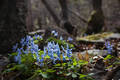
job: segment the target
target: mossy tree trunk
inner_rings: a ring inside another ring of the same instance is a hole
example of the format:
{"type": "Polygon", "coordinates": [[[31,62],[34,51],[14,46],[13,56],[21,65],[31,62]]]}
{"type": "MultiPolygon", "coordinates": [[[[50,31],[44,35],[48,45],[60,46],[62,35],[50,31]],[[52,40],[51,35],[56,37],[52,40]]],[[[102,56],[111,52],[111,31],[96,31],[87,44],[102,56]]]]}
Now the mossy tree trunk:
{"type": "Polygon", "coordinates": [[[86,32],[87,34],[98,33],[102,31],[104,24],[104,19],[105,19],[102,8],[102,0],[92,0],[93,11],[89,20],[88,21],[88,26],[86,32]]]}
{"type": "Polygon", "coordinates": [[[26,26],[25,22],[26,24],[25,20],[27,18],[25,18],[26,16],[25,15],[27,11],[26,7],[27,3],[26,5],[27,0],[0,0],[0,54],[10,53],[12,50],[12,46],[21,39],[21,38],[25,36],[26,32],[26,26]]]}
{"type": "Polygon", "coordinates": [[[76,30],[74,26],[70,23],[68,15],[68,9],[67,4],[67,0],[59,0],[59,3],[61,7],[61,16],[62,14],[61,19],[61,26],[65,28],[68,33],[75,36],[77,35],[76,32],[78,32],[74,30],[76,30]]]}

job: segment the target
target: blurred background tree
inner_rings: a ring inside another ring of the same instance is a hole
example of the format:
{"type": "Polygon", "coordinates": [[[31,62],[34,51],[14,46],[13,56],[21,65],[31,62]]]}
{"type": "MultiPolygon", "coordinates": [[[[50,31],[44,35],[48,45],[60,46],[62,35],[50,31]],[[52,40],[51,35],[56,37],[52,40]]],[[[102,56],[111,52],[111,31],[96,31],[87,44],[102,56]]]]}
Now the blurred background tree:
{"type": "Polygon", "coordinates": [[[25,16],[27,11],[27,5],[26,7],[27,0],[19,0],[21,1],[17,0],[0,0],[0,53],[3,54],[8,53],[12,51],[12,46],[17,42],[23,37],[25,36],[26,32],[26,23],[25,19],[26,20],[25,16]]]}
{"type": "Polygon", "coordinates": [[[52,30],[56,30],[61,34],[63,33],[75,36],[81,36],[85,33],[90,34],[94,33],[98,33],[102,31],[102,30],[105,26],[107,27],[106,31],[115,32],[119,32],[120,22],[120,0],[19,0],[10,0],[12,1],[6,0],[0,0],[0,49],[1,53],[12,51],[11,50],[12,45],[19,41],[21,37],[25,36],[27,32],[35,31],[40,29],[44,29],[44,30],[48,29],[52,30]]]}

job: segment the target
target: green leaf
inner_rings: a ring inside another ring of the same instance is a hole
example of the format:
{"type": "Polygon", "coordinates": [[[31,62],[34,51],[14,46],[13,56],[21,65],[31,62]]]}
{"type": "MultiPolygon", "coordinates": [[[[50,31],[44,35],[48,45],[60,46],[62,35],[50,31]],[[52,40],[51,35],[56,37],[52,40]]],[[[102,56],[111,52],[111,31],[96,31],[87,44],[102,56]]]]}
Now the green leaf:
{"type": "Polygon", "coordinates": [[[15,53],[7,54],[10,56],[16,56],[18,54],[14,52],[15,53]]]}
{"type": "Polygon", "coordinates": [[[108,55],[103,59],[106,60],[114,58],[112,57],[114,56],[108,55]]]}
{"type": "Polygon", "coordinates": [[[47,55],[43,58],[45,58],[49,59],[51,57],[47,55]]]}
{"type": "Polygon", "coordinates": [[[69,76],[73,73],[67,73],[66,76],[69,76]]]}
{"type": "Polygon", "coordinates": [[[57,54],[53,54],[54,57],[58,57],[57,54]]]}
{"type": "Polygon", "coordinates": [[[56,73],[58,74],[62,74],[64,72],[60,71],[58,72],[56,73]]]}
{"type": "Polygon", "coordinates": [[[112,64],[116,65],[120,65],[120,62],[115,62],[112,64]]]}
{"type": "Polygon", "coordinates": [[[47,69],[46,72],[52,73],[56,71],[56,70],[51,69],[47,69]]]}
{"type": "Polygon", "coordinates": [[[75,78],[78,76],[74,73],[72,73],[72,77],[75,78]]]}
{"type": "Polygon", "coordinates": [[[88,63],[88,61],[80,60],[79,61],[79,65],[81,66],[89,64],[88,63]]]}
{"type": "Polygon", "coordinates": [[[62,65],[58,63],[58,64],[53,65],[56,67],[61,66],[62,65]]]}
{"type": "Polygon", "coordinates": [[[34,43],[37,44],[40,42],[37,40],[35,40],[34,43]]]}
{"type": "Polygon", "coordinates": [[[76,59],[73,59],[73,65],[76,66],[77,64],[77,63],[76,59]]]}
{"type": "Polygon", "coordinates": [[[41,74],[43,78],[48,78],[48,74],[44,72],[42,73],[41,74]]]}
{"type": "Polygon", "coordinates": [[[80,79],[83,78],[87,77],[87,75],[80,74],[80,78],[79,76],[80,79]]]}
{"type": "Polygon", "coordinates": [[[43,71],[39,69],[34,72],[38,73],[41,73],[43,71]]]}

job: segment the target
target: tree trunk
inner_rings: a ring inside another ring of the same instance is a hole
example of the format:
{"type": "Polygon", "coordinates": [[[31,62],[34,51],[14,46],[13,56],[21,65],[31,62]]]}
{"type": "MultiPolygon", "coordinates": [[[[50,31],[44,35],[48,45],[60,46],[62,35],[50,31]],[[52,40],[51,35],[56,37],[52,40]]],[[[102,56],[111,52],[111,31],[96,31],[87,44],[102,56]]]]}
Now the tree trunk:
{"type": "Polygon", "coordinates": [[[102,31],[104,24],[104,19],[105,19],[102,9],[102,0],[92,0],[93,11],[90,18],[88,22],[88,26],[86,32],[87,34],[98,33],[102,31]]]}
{"type": "Polygon", "coordinates": [[[26,4],[27,8],[28,12],[27,10],[26,23],[27,31],[30,32],[34,31],[33,30],[33,21],[32,16],[32,12],[31,8],[32,10],[31,6],[32,8],[31,1],[32,0],[28,0],[27,2],[27,6],[26,4]]]}
{"type": "Polygon", "coordinates": [[[61,13],[62,17],[61,22],[61,26],[63,26],[69,34],[76,36],[77,35],[76,31],[77,32],[76,30],[78,29],[74,29],[76,28],[69,22],[68,13],[67,0],[59,0],[59,3],[61,7],[61,13]]]}
{"type": "Polygon", "coordinates": [[[26,32],[25,25],[25,20],[26,6],[25,1],[27,0],[19,0],[21,1],[17,0],[0,0],[0,54],[10,53],[12,50],[12,46],[17,42],[24,36],[25,36],[26,32]]]}

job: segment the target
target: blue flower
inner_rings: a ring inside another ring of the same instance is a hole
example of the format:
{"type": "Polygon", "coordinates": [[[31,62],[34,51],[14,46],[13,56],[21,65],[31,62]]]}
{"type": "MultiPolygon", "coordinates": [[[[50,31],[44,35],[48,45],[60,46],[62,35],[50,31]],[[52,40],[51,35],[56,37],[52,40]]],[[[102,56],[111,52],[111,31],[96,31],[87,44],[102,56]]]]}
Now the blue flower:
{"type": "Polygon", "coordinates": [[[70,37],[68,37],[68,41],[72,41],[74,40],[70,37]]]}
{"type": "Polygon", "coordinates": [[[60,36],[60,40],[63,40],[63,38],[64,37],[60,36]]]}
{"type": "Polygon", "coordinates": [[[58,32],[55,32],[54,35],[56,38],[58,36],[58,32]]]}
{"type": "Polygon", "coordinates": [[[18,53],[16,57],[15,55],[15,61],[19,63],[20,65],[21,61],[21,55],[22,53],[20,49],[18,47],[17,52],[18,53]]]}
{"type": "Polygon", "coordinates": [[[23,48],[25,45],[25,38],[22,38],[20,42],[23,48]]]}
{"type": "Polygon", "coordinates": [[[68,55],[66,56],[70,58],[72,55],[72,49],[69,49],[69,45],[67,43],[67,46],[66,51],[63,46],[61,46],[63,51],[68,55]]]}
{"type": "Polygon", "coordinates": [[[50,33],[54,34],[56,31],[54,30],[50,33]]]}
{"type": "Polygon", "coordinates": [[[13,46],[13,51],[15,52],[18,46],[18,43],[15,43],[17,44],[13,46]]]}
{"type": "Polygon", "coordinates": [[[38,37],[41,39],[44,37],[40,36],[38,37]]]}
{"type": "Polygon", "coordinates": [[[65,53],[62,53],[63,59],[64,62],[66,60],[64,54],[65,53]]]}
{"type": "Polygon", "coordinates": [[[36,54],[36,58],[37,62],[40,62],[41,61],[39,56],[37,52],[36,54]]]}
{"type": "Polygon", "coordinates": [[[45,46],[44,48],[44,55],[45,57],[47,53],[46,48],[45,46]]]}
{"type": "Polygon", "coordinates": [[[35,34],[37,35],[34,35],[36,41],[38,39],[39,35],[35,34]]]}
{"type": "Polygon", "coordinates": [[[105,41],[105,46],[107,49],[108,54],[112,54],[113,46],[113,44],[112,46],[108,40],[106,43],[105,41]]]}

